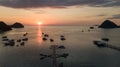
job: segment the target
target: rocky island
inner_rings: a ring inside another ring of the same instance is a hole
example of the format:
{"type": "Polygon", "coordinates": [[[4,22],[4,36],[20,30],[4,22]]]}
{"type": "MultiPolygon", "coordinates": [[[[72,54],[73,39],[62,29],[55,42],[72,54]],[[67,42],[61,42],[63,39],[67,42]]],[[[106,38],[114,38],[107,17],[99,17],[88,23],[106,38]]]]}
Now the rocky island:
{"type": "Polygon", "coordinates": [[[4,22],[2,21],[0,21],[0,32],[4,32],[7,31],[12,30],[12,28],[4,22]]]}
{"type": "Polygon", "coordinates": [[[0,32],[5,32],[11,30],[13,29],[11,28],[24,28],[24,25],[20,23],[17,22],[12,25],[7,25],[5,22],[1,21],[0,22],[0,32]]]}
{"type": "Polygon", "coordinates": [[[120,28],[120,26],[119,26],[112,21],[108,20],[106,20],[98,27],[101,28],[109,29],[112,28],[120,28]]]}
{"type": "Polygon", "coordinates": [[[12,25],[10,26],[13,28],[24,28],[24,25],[18,22],[17,22],[12,25]]]}

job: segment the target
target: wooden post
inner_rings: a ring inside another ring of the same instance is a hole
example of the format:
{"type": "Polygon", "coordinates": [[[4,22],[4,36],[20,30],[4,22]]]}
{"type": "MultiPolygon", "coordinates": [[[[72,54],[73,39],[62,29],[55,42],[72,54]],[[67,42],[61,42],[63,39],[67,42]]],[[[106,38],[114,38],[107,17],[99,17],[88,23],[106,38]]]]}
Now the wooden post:
{"type": "Polygon", "coordinates": [[[57,67],[57,63],[56,54],[57,45],[52,45],[51,48],[53,51],[53,67],[57,67]]]}

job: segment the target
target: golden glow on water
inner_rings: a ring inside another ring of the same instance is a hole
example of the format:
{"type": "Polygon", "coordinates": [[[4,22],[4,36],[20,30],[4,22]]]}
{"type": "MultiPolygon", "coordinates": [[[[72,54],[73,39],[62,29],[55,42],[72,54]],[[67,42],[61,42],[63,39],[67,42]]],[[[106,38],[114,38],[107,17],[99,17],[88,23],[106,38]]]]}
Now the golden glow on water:
{"type": "Polygon", "coordinates": [[[42,33],[41,28],[42,27],[38,26],[37,36],[37,40],[39,44],[42,43],[42,33]]]}

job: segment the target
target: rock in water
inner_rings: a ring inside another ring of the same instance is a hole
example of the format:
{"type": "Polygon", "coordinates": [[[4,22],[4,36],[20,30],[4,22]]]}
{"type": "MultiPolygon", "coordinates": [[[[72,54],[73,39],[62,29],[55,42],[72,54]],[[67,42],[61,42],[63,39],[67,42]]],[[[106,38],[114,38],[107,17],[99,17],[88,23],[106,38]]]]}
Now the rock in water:
{"type": "Polygon", "coordinates": [[[10,26],[13,28],[24,28],[24,25],[20,23],[17,22],[12,25],[10,26]]]}
{"type": "Polygon", "coordinates": [[[99,27],[100,28],[117,28],[118,26],[113,22],[109,20],[105,20],[99,27]]]}
{"type": "Polygon", "coordinates": [[[4,32],[7,31],[12,30],[11,27],[6,24],[2,21],[0,21],[0,32],[4,32]]]}

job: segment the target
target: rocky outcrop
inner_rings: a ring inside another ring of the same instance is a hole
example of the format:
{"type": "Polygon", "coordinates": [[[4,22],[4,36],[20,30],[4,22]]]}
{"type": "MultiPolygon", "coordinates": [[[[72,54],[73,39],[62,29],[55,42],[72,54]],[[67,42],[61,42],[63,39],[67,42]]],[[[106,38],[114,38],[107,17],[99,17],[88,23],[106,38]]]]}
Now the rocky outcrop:
{"type": "Polygon", "coordinates": [[[9,26],[5,23],[2,21],[0,21],[0,32],[4,32],[7,31],[12,30],[10,26],[9,26]]]}
{"type": "Polygon", "coordinates": [[[20,23],[17,22],[12,25],[10,26],[13,28],[24,28],[24,25],[20,23]]]}
{"type": "Polygon", "coordinates": [[[118,26],[113,22],[109,20],[105,20],[99,27],[100,28],[118,28],[118,26]]]}

